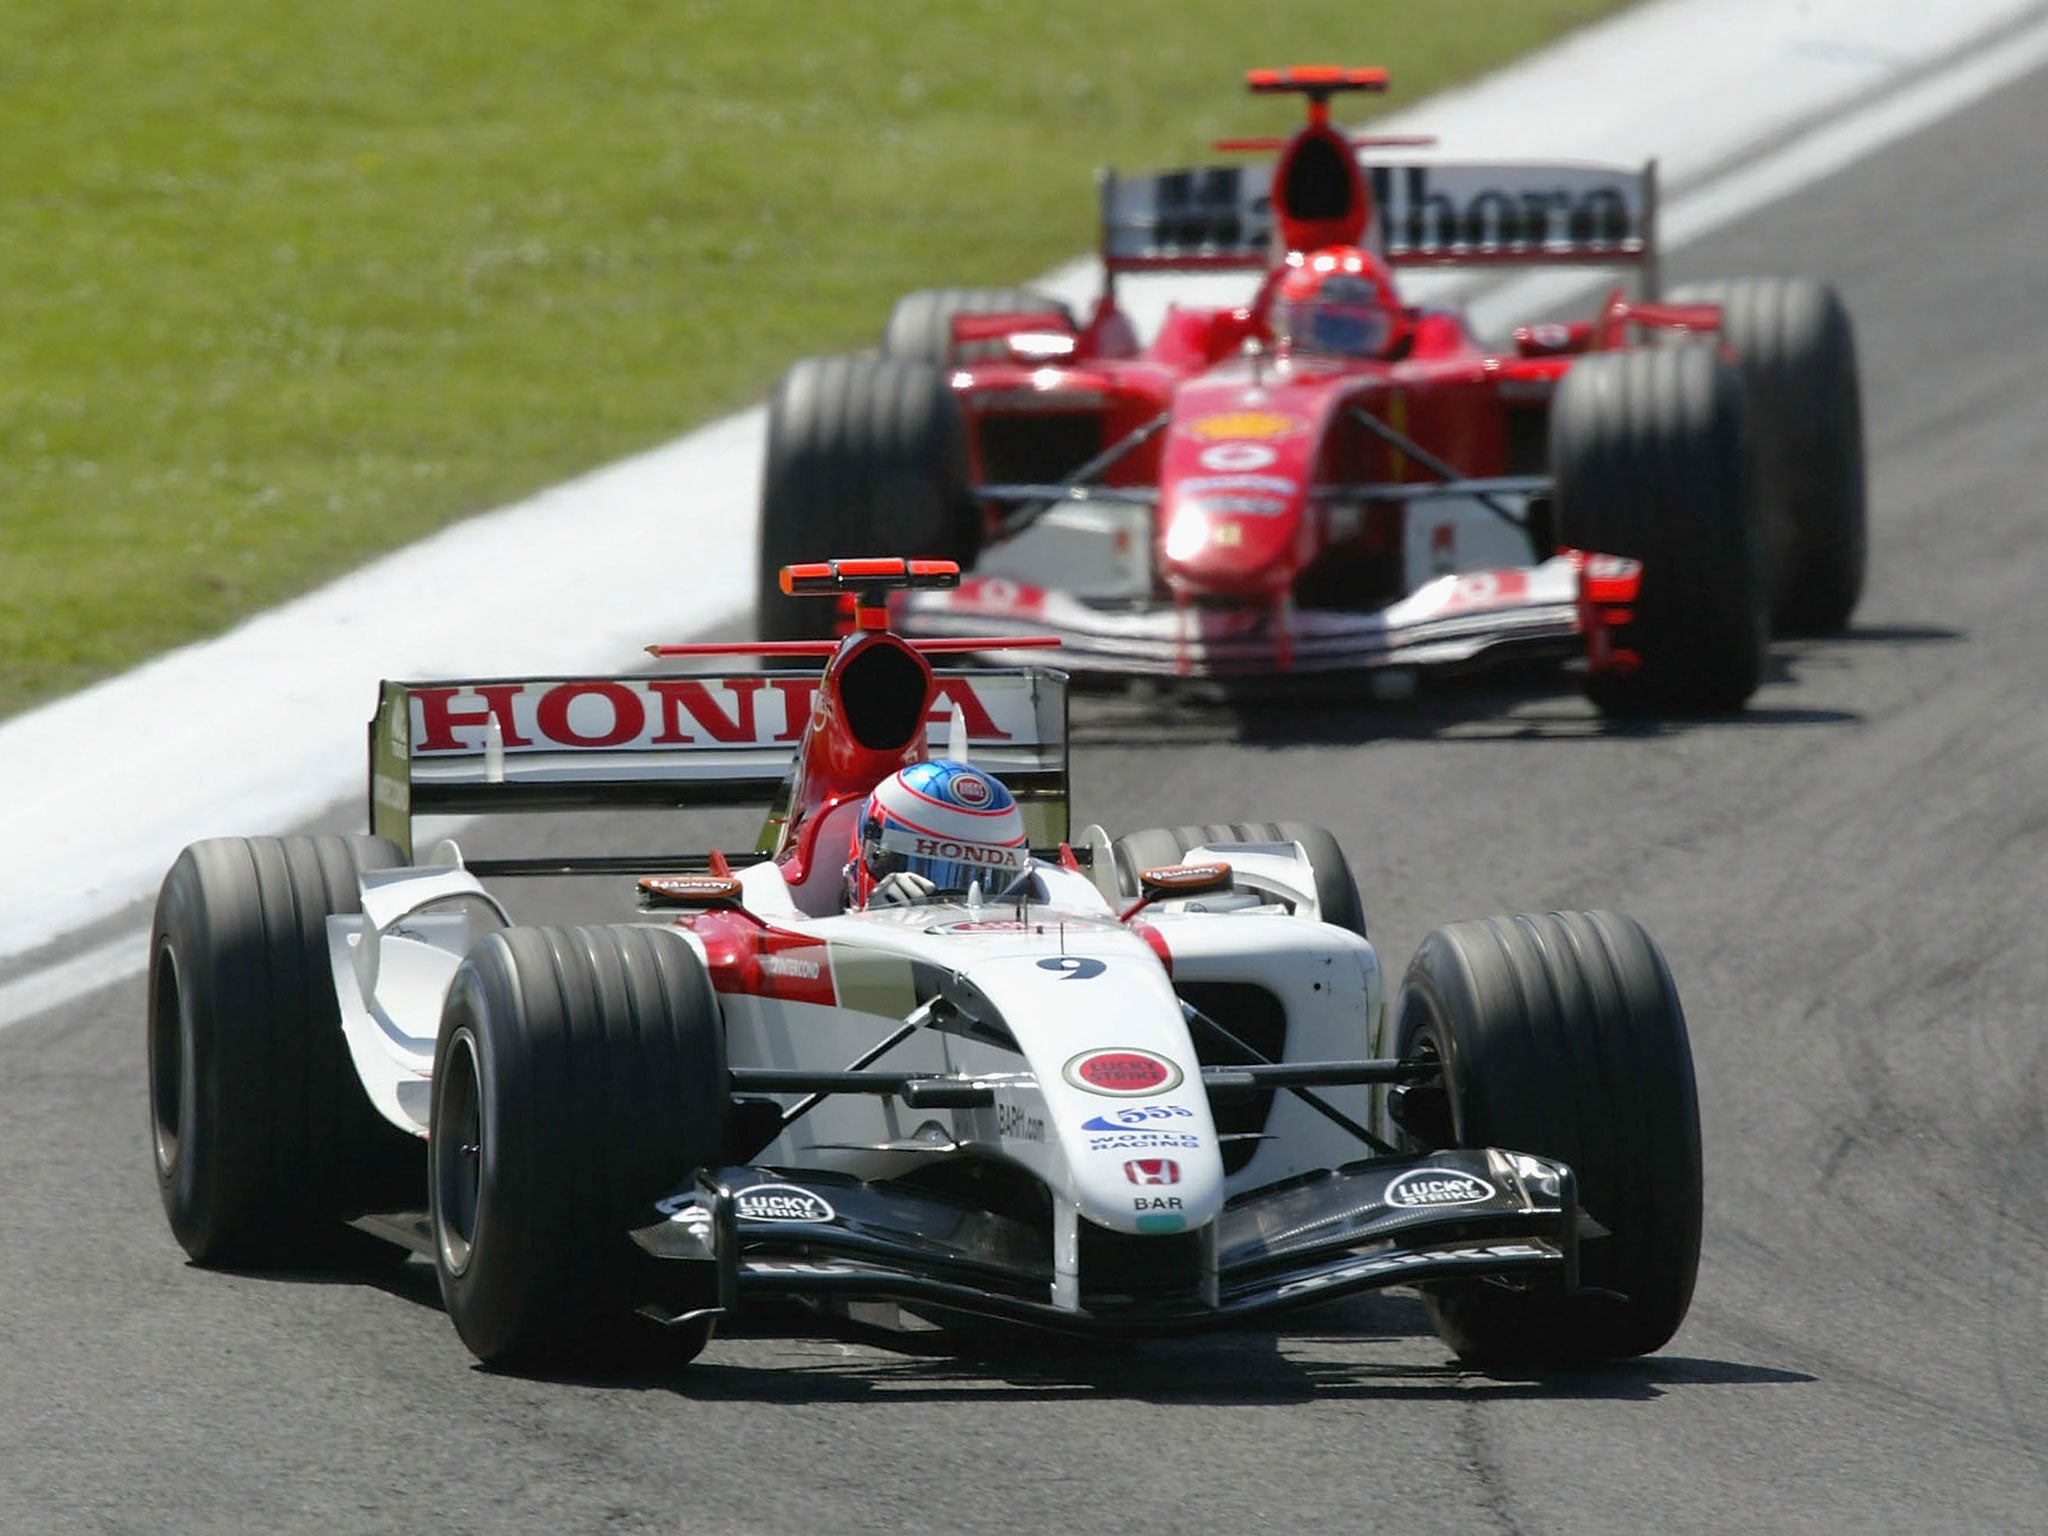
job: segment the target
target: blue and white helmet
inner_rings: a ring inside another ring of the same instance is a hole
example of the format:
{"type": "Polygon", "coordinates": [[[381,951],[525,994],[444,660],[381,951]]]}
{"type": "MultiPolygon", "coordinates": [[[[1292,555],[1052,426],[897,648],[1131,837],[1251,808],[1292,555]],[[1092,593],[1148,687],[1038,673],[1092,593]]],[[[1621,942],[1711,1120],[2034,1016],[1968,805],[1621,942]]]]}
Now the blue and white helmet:
{"type": "Polygon", "coordinates": [[[857,889],[863,903],[877,881],[902,870],[925,877],[941,892],[965,892],[976,880],[991,897],[1029,868],[1030,855],[1022,814],[1009,790],[990,774],[966,763],[941,759],[912,764],[888,777],[869,795],[856,832],[857,889]]]}

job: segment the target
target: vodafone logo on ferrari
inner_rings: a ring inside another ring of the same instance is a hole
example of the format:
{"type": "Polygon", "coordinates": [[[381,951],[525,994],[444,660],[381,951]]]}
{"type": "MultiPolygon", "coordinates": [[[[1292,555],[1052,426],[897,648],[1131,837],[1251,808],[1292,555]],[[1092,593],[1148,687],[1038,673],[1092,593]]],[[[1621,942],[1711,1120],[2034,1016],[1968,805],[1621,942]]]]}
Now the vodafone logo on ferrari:
{"type": "Polygon", "coordinates": [[[1274,464],[1278,456],[1275,450],[1256,443],[1225,443],[1203,450],[1198,460],[1205,469],[1221,472],[1241,472],[1262,469],[1274,464]]]}
{"type": "Polygon", "coordinates": [[[1184,1075],[1176,1064],[1149,1052],[1133,1049],[1114,1049],[1081,1053],[1070,1059],[1063,1068],[1063,1076],[1068,1083],[1085,1091],[1115,1097],[1143,1097],[1169,1092],[1181,1084],[1184,1075]]]}

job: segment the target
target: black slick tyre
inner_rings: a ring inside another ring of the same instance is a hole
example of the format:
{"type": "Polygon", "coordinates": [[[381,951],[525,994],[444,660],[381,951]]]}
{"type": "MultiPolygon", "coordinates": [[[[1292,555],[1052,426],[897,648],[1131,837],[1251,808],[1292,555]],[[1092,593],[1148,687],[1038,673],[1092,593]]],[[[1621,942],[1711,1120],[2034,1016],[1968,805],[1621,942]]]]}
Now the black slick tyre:
{"type": "Polygon", "coordinates": [[[884,357],[942,367],[1001,355],[1000,342],[969,343],[959,348],[953,347],[951,324],[956,315],[1060,313],[1070,329],[1074,321],[1067,304],[1029,289],[948,287],[910,292],[895,302],[885,327],[880,350],[884,357]]]}
{"type": "Polygon", "coordinates": [[[1550,423],[1550,453],[1561,542],[1573,548],[1632,558],[1644,566],[1631,621],[1617,630],[1616,644],[1632,658],[1627,671],[1593,670],[1586,691],[1603,711],[1624,714],[1647,711],[1722,712],[1740,709],[1761,682],[1768,640],[1766,556],[1741,381],[1713,347],[1695,344],[1590,354],[1576,362],[1557,390],[1550,423]]]}
{"type": "Polygon", "coordinates": [[[152,1141],[158,1186],[173,1234],[194,1262],[206,1265],[300,1266],[360,1255],[338,1222],[367,1211],[416,1208],[425,1178],[420,1141],[384,1120],[370,1105],[348,1055],[330,966],[326,917],[359,912],[358,874],[403,863],[399,848],[382,838],[325,836],[208,839],[185,848],[162,881],[152,926],[147,1005],[147,1048],[152,1141]]]}
{"type": "Polygon", "coordinates": [[[1721,338],[1733,348],[1747,396],[1770,564],[1772,626],[1780,634],[1824,634],[1842,631],[1861,597],[1867,560],[1865,464],[1857,357],[1852,322],[1833,287],[1809,278],[1752,277],[1686,285],[1670,295],[1672,302],[1718,304],[1723,311],[1721,338]]]}
{"type": "Polygon", "coordinates": [[[965,423],[941,368],[893,358],[830,357],[800,360],[783,376],[770,399],[757,560],[756,628],[762,639],[810,639],[831,634],[836,610],[831,599],[786,597],[779,589],[779,571],[788,564],[832,558],[868,556],[951,558],[969,567],[980,550],[981,512],[969,493],[965,423]]]}
{"type": "MultiPolygon", "coordinates": [[[[1649,1353],[1671,1339],[1689,1309],[1697,1269],[1702,1215],[1702,1182],[1697,1101],[1689,1042],[1676,991],[1660,951],[1638,923],[1613,913],[1591,912],[1504,917],[1449,925],[1428,935],[1406,973],[1394,1014],[1397,1052],[1443,1062],[1449,1144],[1524,1152],[1562,1160],[1574,1169],[1581,1205],[1607,1232],[1581,1243],[1581,1293],[1519,1291],[1481,1282],[1431,1286],[1426,1299],[1440,1335],[1463,1361],[1488,1368],[1569,1365],[1649,1353]]],[[[1411,1143],[1426,1151],[1441,1137],[1411,1135],[1411,1143]]]]}
{"type": "Polygon", "coordinates": [[[1112,841],[1119,888],[1132,900],[1139,895],[1138,875],[1144,869],[1177,864],[1190,849],[1206,845],[1237,843],[1300,843],[1313,865],[1321,920],[1366,937],[1365,920],[1357,886],[1341,846],[1325,828],[1296,822],[1212,824],[1140,830],[1112,841]]]}
{"type": "MultiPolygon", "coordinates": [[[[508,929],[485,938],[467,955],[450,986],[437,1042],[429,1146],[430,1221],[441,1294],[464,1344],[487,1366],[513,1369],[608,1364],[616,1346],[630,1335],[657,1263],[632,1244],[627,1230],[655,1201],[687,1180],[696,1168],[723,1164],[728,1098],[722,1025],[706,969],[681,935],[649,924],[508,929]]],[[[684,1359],[697,1353],[711,1335],[703,1319],[670,1329],[669,1345],[684,1359]]]]}

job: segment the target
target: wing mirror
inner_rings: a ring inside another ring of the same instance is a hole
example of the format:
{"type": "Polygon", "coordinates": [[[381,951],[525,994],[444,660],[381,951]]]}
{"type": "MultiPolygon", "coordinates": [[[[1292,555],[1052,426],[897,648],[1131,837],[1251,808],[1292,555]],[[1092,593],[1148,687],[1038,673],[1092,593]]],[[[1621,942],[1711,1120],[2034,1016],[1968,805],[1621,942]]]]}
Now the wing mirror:
{"type": "Polygon", "coordinates": [[[1193,895],[1230,888],[1234,877],[1229,863],[1218,861],[1150,868],[1139,872],[1141,899],[1122,913],[1121,918],[1126,921],[1147,905],[1164,897],[1193,895]]]}
{"type": "Polygon", "coordinates": [[[645,875],[636,882],[642,909],[700,908],[732,907],[740,904],[742,887],[738,878],[731,875],[704,874],[645,875]]]}

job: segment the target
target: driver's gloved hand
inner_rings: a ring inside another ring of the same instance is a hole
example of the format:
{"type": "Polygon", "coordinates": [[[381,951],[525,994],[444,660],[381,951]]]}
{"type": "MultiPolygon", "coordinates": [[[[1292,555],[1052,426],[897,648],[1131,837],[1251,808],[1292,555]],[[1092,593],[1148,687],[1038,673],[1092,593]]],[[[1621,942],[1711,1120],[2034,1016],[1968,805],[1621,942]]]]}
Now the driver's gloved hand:
{"type": "Polygon", "coordinates": [[[926,903],[933,899],[937,889],[934,883],[924,876],[909,871],[898,871],[887,875],[876,884],[869,897],[869,906],[908,906],[926,903]]]}

